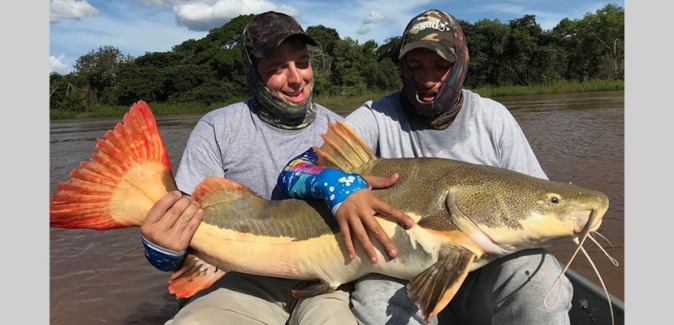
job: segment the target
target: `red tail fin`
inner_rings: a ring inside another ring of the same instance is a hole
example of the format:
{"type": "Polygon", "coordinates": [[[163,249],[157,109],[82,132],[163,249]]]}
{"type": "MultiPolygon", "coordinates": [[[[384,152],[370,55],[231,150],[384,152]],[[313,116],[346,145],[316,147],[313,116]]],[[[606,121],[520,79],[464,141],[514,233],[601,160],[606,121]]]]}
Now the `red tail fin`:
{"type": "Polygon", "coordinates": [[[90,162],[80,162],[80,169],[73,169],[70,174],[71,179],[67,182],[60,182],[56,188],[58,192],[51,197],[50,214],[50,226],[62,228],[87,228],[101,230],[133,226],[140,226],[148,211],[157,200],[169,192],[177,189],[173,175],[167,150],[159,132],[154,116],[149,107],[143,100],[133,105],[123,118],[123,122],[116,125],[115,129],[105,133],[105,140],[98,139],[96,147],[97,151],[91,158],[90,162]]]}

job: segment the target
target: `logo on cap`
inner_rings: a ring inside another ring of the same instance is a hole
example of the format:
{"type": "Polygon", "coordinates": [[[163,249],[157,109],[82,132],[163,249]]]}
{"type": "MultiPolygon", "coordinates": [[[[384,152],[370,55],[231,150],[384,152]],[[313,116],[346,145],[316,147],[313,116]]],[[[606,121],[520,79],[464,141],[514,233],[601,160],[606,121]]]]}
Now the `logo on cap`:
{"type": "Polygon", "coordinates": [[[427,28],[432,28],[437,30],[441,32],[443,32],[447,30],[450,30],[450,24],[444,21],[436,21],[432,22],[428,21],[423,22],[417,23],[412,26],[408,32],[412,31],[413,30],[423,30],[427,28]]]}

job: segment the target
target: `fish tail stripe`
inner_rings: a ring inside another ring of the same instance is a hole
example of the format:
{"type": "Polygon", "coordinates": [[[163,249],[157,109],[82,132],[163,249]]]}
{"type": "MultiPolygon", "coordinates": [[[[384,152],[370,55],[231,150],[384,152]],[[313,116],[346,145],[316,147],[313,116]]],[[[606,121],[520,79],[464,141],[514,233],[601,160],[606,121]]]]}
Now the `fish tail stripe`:
{"type": "MultiPolygon", "coordinates": [[[[70,182],[88,182],[94,184],[101,184],[107,187],[114,187],[118,184],[119,177],[115,177],[111,175],[106,175],[106,172],[101,172],[89,170],[89,169],[82,168],[80,169],[73,169],[70,174],[71,179],[70,182]]],[[[57,187],[61,186],[61,182],[57,187]]]]}
{"type": "Polygon", "coordinates": [[[192,254],[188,253],[183,264],[172,275],[169,281],[169,292],[179,298],[189,298],[198,292],[211,286],[216,281],[225,275],[225,271],[202,260],[192,254]]]}
{"type": "Polygon", "coordinates": [[[91,157],[91,162],[84,161],[80,163],[80,167],[88,170],[98,174],[108,174],[114,179],[121,177],[124,171],[123,166],[118,164],[115,160],[110,159],[108,156],[104,156],[99,154],[96,154],[91,157]]]}
{"type": "Polygon", "coordinates": [[[114,131],[108,131],[108,136],[106,137],[114,149],[119,153],[126,163],[130,163],[139,159],[135,152],[135,147],[126,141],[127,136],[124,128],[119,124],[117,124],[114,129],[114,131]],[[121,151],[123,147],[125,151],[121,151]]]}
{"type": "Polygon", "coordinates": [[[161,157],[154,155],[158,151],[153,147],[154,141],[158,140],[151,134],[158,134],[158,129],[154,123],[149,130],[153,130],[148,137],[142,129],[148,127],[142,123],[143,115],[137,116],[134,114],[130,114],[129,120],[134,122],[128,124],[127,128],[120,128],[120,132],[123,136],[133,146],[130,146],[134,154],[139,157],[146,157],[151,160],[161,157]]]}
{"type": "Polygon", "coordinates": [[[56,227],[70,229],[78,229],[82,228],[91,229],[102,230],[106,229],[119,228],[121,225],[110,218],[103,217],[107,214],[106,204],[96,203],[94,204],[70,203],[54,205],[50,208],[50,219],[52,227],[56,227]],[[81,215],[90,216],[87,218],[80,218],[81,215]]]}
{"type": "Polygon", "coordinates": [[[126,155],[112,144],[109,139],[114,136],[114,132],[110,131],[106,131],[105,136],[106,140],[97,139],[97,144],[95,148],[99,151],[99,154],[104,155],[108,158],[113,160],[125,170],[129,168],[131,162],[126,159],[126,155]]]}
{"type": "Polygon", "coordinates": [[[95,202],[83,203],[77,202],[79,203],[67,203],[56,205],[50,212],[57,213],[68,213],[74,211],[86,211],[90,213],[100,213],[105,211],[105,204],[101,204],[100,202],[95,202]]]}
{"type": "Polygon", "coordinates": [[[53,196],[52,202],[55,204],[73,204],[79,206],[85,205],[91,203],[104,203],[109,201],[110,193],[99,192],[95,194],[91,192],[74,189],[75,190],[62,191],[57,195],[53,196]],[[70,202],[76,199],[76,203],[72,203],[70,202]]]}
{"type": "Polygon", "coordinates": [[[149,210],[156,201],[168,192],[176,189],[168,153],[159,133],[154,116],[146,102],[138,101],[124,116],[122,122],[117,124],[114,129],[106,132],[103,139],[97,139],[96,151],[88,161],[81,161],[80,168],[71,170],[69,181],[58,183],[56,187],[57,192],[50,197],[50,226],[64,228],[86,228],[100,230],[133,226],[139,226],[149,210]]]}
{"type": "Polygon", "coordinates": [[[141,101],[141,104],[148,108],[144,109],[133,110],[129,112],[130,120],[133,116],[133,120],[137,123],[132,123],[131,125],[138,138],[142,140],[146,148],[147,158],[153,161],[159,161],[167,166],[171,166],[169,157],[164,145],[156,120],[146,103],[141,101]]]}
{"type": "Polygon", "coordinates": [[[56,189],[62,191],[71,191],[75,192],[79,191],[85,193],[93,194],[94,193],[108,193],[114,190],[114,186],[108,186],[104,184],[94,183],[86,181],[78,181],[74,182],[66,183],[64,182],[57,185],[56,189]]]}
{"type": "Polygon", "coordinates": [[[151,159],[152,157],[147,154],[151,152],[155,152],[148,145],[147,138],[143,136],[143,131],[138,129],[139,123],[137,118],[135,115],[131,115],[129,120],[133,120],[133,123],[130,123],[127,128],[123,129],[124,131],[122,133],[127,140],[131,141],[133,152],[139,157],[147,157],[151,159]]]}

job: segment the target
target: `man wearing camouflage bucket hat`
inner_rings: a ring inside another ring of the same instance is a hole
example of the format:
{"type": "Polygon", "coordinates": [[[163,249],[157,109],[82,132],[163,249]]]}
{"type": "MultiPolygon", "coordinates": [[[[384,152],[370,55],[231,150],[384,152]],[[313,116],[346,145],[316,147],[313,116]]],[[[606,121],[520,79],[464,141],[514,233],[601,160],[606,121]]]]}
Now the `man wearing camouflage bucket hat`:
{"type": "MultiPolygon", "coordinates": [[[[274,189],[278,173],[292,157],[308,146],[320,145],[320,134],[327,132],[328,123],[342,118],[324,107],[313,102],[313,72],[306,45],[318,45],[291,16],[275,12],[267,12],[255,16],[244,29],[241,40],[242,59],[247,80],[253,94],[252,98],[209,112],[198,121],[187,142],[176,177],[178,188],[184,193],[191,193],[196,185],[209,176],[225,177],[244,184],[268,200],[288,198],[274,189]]],[[[299,281],[228,272],[219,280],[186,301],[175,317],[166,323],[175,325],[182,324],[356,324],[355,319],[349,307],[349,294],[339,289],[333,293],[296,301],[289,294],[299,281]]],[[[141,226],[141,238],[148,261],[162,271],[174,271],[187,253],[189,243],[203,217],[203,213],[189,196],[170,193],[156,203],[141,226]]]]}
{"type": "MultiPolygon", "coordinates": [[[[412,18],[403,33],[400,57],[400,66],[403,82],[402,89],[375,101],[369,101],[345,118],[345,122],[359,134],[378,156],[386,158],[417,157],[441,157],[501,167],[542,178],[547,178],[517,122],[503,105],[462,88],[468,66],[469,56],[465,36],[459,23],[454,17],[440,10],[428,10],[412,18]]],[[[469,274],[465,281],[448,306],[438,316],[431,319],[432,324],[570,324],[568,313],[571,307],[572,287],[566,276],[554,289],[546,306],[546,295],[555,282],[562,269],[554,257],[541,248],[514,254],[491,263],[469,274]]],[[[380,275],[369,275],[355,282],[351,300],[352,309],[360,324],[426,324],[414,301],[407,296],[406,282],[380,275]]],[[[368,238],[368,232],[372,235],[384,232],[374,219],[372,206],[386,206],[368,188],[355,191],[341,201],[330,203],[339,206],[335,213],[336,219],[359,220],[358,224],[350,226],[350,238],[368,238]]],[[[289,163],[279,178],[279,188],[293,197],[312,197],[312,192],[302,187],[303,182],[308,189],[314,185],[304,181],[318,172],[310,149],[289,163]],[[301,172],[296,166],[306,166],[307,172],[294,177],[285,177],[287,173],[301,172]]],[[[370,257],[374,254],[374,247],[368,239],[360,242],[370,257]]],[[[376,179],[369,175],[362,175],[370,180],[376,179]]]]}

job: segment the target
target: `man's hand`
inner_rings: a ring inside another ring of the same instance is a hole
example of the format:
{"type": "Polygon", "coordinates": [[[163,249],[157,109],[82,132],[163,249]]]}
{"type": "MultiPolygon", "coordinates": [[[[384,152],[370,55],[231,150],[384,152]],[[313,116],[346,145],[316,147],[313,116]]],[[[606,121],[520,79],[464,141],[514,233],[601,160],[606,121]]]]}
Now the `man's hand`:
{"type": "MultiPolygon", "coordinates": [[[[357,191],[350,195],[339,207],[335,215],[351,259],[355,258],[356,254],[354,247],[355,243],[351,235],[356,238],[374,264],[378,262],[376,251],[368,235],[368,231],[381,243],[388,254],[392,257],[396,257],[398,253],[397,249],[391,239],[373,216],[377,213],[395,222],[403,224],[408,228],[414,226],[415,221],[401,210],[382,201],[369,189],[363,189],[357,191]]],[[[396,173],[390,177],[386,177],[370,175],[361,175],[366,181],[371,188],[386,188],[391,186],[397,182],[399,175],[396,173]]]]}
{"type": "Polygon", "coordinates": [[[167,194],[155,203],[148,213],[140,228],[141,233],[147,240],[160,247],[174,251],[181,252],[187,248],[202,219],[204,214],[198,203],[189,196],[183,196],[178,190],[167,194]]]}

